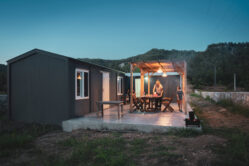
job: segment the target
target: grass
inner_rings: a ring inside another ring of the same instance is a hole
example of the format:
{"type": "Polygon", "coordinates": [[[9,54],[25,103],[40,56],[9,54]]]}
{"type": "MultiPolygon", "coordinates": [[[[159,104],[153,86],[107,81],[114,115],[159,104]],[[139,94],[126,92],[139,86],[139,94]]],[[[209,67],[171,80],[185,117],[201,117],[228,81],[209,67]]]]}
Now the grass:
{"type": "Polygon", "coordinates": [[[200,95],[195,93],[191,93],[190,96],[195,97],[201,98],[201,96],[200,95]]]}
{"type": "Polygon", "coordinates": [[[226,108],[233,113],[239,114],[244,116],[249,117],[249,108],[240,104],[237,104],[235,103],[231,100],[227,100],[223,99],[225,100],[221,100],[217,102],[217,105],[219,105],[226,108]]]}
{"type": "Polygon", "coordinates": [[[0,150],[1,148],[0,154],[0,158],[5,157],[15,154],[17,149],[22,149],[29,148],[32,146],[31,144],[34,139],[50,131],[52,131],[59,128],[56,126],[44,125],[32,124],[28,124],[26,125],[22,125],[24,126],[18,129],[15,129],[11,131],[4,131],[2,130],[0,134],[0,150]]]}
{"type": "Polygon", "coordinates": [[[25,145],[33,140],[33,137],[31,135],[25,134],[7,133],[9,134],[4,134],[0,136],[0,148],[1,150],[17,148],[21,148],[25,146],[27,146],[25,145]]]}
{"type": "Polygon", "coordinates": [[[249,134],[244,132],[242,132],[236,129],[230,129],[225,128],[221,129],[211,129],[207,130],[210,131],[207,133],[217,135],[226,139],[227,139],[227,144],[224,148],[224,146],[213,147],[213,151],[218,155],[219,160],[217,161],[216,161],[215,165],[227,166],[240,165],[245,165],[245,166],[249,165],[249,134]]]}
{"type": "MultiPolygon", "coordinates": [[[[125,147],[126,141],[122,138],[103,137],[105,138],[100,138],[91,140],[87,138],[84,138],[80,140],[76,140],[75,138],[70,138],[67,140],[61,142],[58,144],[65,146],[74,148],[71,156],[65,162],[65,163],[69,163],[72,165],[79,165],[84,162],[84,165],[94,165],[99,166],[97,165],[110,166],[131,165],[133,165],[133,162],[128,156],[125,152],[125,147]]],[[[135,144],[141,144],[137,142],[136,142],[135,144]]]]}
{"type": "Polygon", "coordinates": [[[198,136],[202,134],[202,132],[192,129],[173,129],[169,130],[166,134],[167,135],[172,135],[180,137],[194,137],[198,136]]]}
{"type": "Polygon", "coordinates": [[[221,146],[213,147],[213,151],[218,155],[217,160],[212,164],[215,165],[225,166],[244,165],[249,165],[249,133],[242,132],[241,130],[234,128],[212,128],[208,125],[208,121],[202,116],[202,112],[201,108],[196,105],[195,106],[192,102],[192,105],[194,105],[194,110],[198,118],[202,119],[203,134],[207,134],[214,135],[227,139],[227,143],[225,147],[221,146]]]}

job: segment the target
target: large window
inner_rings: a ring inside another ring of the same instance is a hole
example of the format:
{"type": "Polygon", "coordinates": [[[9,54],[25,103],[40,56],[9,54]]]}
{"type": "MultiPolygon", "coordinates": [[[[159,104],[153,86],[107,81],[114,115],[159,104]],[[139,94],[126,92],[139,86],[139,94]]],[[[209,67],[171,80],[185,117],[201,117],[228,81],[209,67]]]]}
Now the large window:
{"type": "Polygon", "coordinates": [[[123,77],[118,76],[117,79],[117,93],[118,95],[122,95],[123,91],[123,87],[122,89],[123,83],[123,77]]]}
{"type": "Polygon", "coordinates": [[[75,76],[75,89],[76,99],[88,99],[89,97],[89,71],[80,69],[76,69],[75,76]]]}

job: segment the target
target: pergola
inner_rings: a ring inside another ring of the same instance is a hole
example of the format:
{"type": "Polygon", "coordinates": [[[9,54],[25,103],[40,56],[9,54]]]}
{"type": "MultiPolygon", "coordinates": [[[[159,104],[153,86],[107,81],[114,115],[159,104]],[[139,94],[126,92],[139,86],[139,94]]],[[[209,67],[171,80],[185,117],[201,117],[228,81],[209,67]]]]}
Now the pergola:
{"type": "MultiPolygon", "coordinates": [[[[150,94],[150,77],[153,76],[154,73],[159,72],[166,74],[168,72],[177,72],[182,78],[182,85],[179,86],[181,86],[184,93],[183,102],[183,107],[186,115],[187,113],[187,63],[184,61],[173,61],[161,60],[159,61],[152,61],[144,62],[146,61],[140,62],[131,62],[130,65],[130,93],[132,94],[130,94],[132,97],[133,89],[133,72],[135,68],[139,68],[140,70],[140,76],[141,82],[140,89],[140,96],[143,96],[144,94],[144,76],[147,72],[148,76],[148,94],[150,94]]],[[[132,110],[133,100],[133,99],[131,96],[130,103],[130,110],[132,110]]]]}

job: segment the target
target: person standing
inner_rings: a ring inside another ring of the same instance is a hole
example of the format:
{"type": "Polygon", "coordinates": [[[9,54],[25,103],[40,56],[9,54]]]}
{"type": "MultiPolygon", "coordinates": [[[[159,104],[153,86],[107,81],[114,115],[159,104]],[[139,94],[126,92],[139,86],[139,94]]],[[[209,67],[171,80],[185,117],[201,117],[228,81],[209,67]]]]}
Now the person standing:
{"type": "Polygon", "coordinates": [[[158,94],[156,95],[160,96],[160,98],[155,100],[155,107],[157,108],[162,105],[161,104],[162,97],[161,99],[163,92],[163,87],[160,82],[161,81],[157,80],[154,86],[153,90],[153,94],[158,94]]]}
{"type": "Polygon", "coordinates": [[[176,97],[177,95],[177,100],[179,111],[182,112],[182,101],[184,94],[180,86],[177,86],[177,93],[176,97]]]}

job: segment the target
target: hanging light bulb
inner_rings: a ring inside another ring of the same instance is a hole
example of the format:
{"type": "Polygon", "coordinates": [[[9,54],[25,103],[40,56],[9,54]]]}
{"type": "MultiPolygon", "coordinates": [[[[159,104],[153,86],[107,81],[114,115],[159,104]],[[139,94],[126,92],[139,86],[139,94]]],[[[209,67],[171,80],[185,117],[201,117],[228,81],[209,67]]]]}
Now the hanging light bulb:
{"type": "Polygon", "coordinates": [[[81,74],[79,72],[77,75],[77,79],[81,79],[81,74]]]}
{"type": "Polygon", "coordinates": [[[157,72],[160,73],[162,73],[162,71],[160,67],[157,72]]]}
{"type": "Polygon", "coordinates": [[[167,77],[167,73],[165,71],[162,76],[165,77],[167,77]]]}

